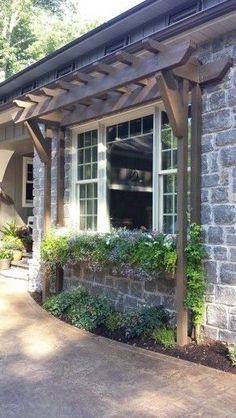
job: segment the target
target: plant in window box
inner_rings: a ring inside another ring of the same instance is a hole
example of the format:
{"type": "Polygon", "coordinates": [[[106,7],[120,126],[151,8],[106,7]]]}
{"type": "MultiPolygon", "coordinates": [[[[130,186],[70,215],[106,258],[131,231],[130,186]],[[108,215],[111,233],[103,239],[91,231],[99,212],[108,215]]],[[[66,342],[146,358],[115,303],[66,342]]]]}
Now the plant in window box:
{"type": "Polygon", "coordinates": [[[6,270],[10,268],[10,264],[12,259],[12,253],[13,252],[9,251],[4,250],[1,246],[0,253],[0,270],[6,270]]]}
{"type": "Polygon", "coordinates": [[[3,240],[2,248],[6,251],[11,251],[13,261],[17,262],[21,260],[22,258],[23,243],[22,242],[20,239],[20,238],[12,236],[5,236],[3,240]]]}

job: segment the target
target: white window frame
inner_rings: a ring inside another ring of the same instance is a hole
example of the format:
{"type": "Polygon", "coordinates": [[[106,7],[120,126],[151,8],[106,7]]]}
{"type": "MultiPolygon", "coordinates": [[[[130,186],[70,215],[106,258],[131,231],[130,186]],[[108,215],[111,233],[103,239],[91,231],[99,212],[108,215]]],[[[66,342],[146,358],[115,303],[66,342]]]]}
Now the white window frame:
{"type": "Polygon", "coordinates": [[[23,167],[22,174],[23,172],[22,179],[22,207],[26,207],[31,208],[33,207],[33,199],[32,202],[27,202],[26,199],[26,187],[27,183],[32,183],[33,185],[33,179],[32,182],[27,180],[27,168],[28,164],[32,164],[33,166],[33,158],[31,157],[23,157],[23,167]]]}
{"type": "Polygon", "coordinates": [[[72,187],[71,194],[71,211],[72,227],[79,231],[78,219],[79,221],[79,207],[76,198],[77,172],[77,138],[79,133],[96,129],[98,130],[98,174],[97,178],[98,188],[98,195],[97,232],[110,232],[110,227],[107,180],[107,163],[106,154],[107,150],[106,141],[106,128],[109,126],[138,118],[147,116],[153,114],[153,192],[152,229],[156,231],[162,231],[163,225],[163,179],[164,175],[177,173],[177,169],[165,170],[161,170],[162,157],[161,148],[161,112],[165,110],[162,103],[158,102],[154,104],[138,108],[134,110],[127,111],[95,121],[82,124],[71,129],[72,135],[72,174],[71,183],[72,187]]]}

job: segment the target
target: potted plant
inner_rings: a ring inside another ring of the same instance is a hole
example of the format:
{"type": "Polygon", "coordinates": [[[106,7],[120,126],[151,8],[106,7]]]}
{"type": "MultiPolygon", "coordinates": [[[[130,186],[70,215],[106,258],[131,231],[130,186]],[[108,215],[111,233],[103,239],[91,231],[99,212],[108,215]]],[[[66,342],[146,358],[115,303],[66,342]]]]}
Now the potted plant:
{"type": "Polygon", "coordinates": [[[0,249],[0,270],[6,270],[10,268],[11,258],[12,260],[12,255],[11,251],[7,251],[3,249],[0,249]]]}
{"type": "Polygon", "coordinates": [[[17,262],[21,260],[22,258],[23,253],[22,252],[23,248],[23,244],[20,238],[11,236],[5,236],[3,240],[2,249],[6,251],[10,251],[12,253],[12,257],[13,261],[17,262]]]}

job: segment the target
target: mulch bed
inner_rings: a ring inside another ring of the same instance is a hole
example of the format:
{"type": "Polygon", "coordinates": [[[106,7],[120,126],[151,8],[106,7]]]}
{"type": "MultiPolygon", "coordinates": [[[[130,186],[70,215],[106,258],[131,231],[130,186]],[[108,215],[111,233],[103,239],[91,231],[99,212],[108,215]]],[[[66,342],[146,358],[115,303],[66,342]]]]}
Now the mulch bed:
{"type": "MultiPolygon", "coordinates": [[[[127,339],[123,331],[121,330],[112,332],[103,327],[101,327],[93,331],[94,334],[98,335],[133,346],[143,348],[147,350],[164,354],[210,367],[234,374],[236,374],[236,367],[232,365],[227,356],[227,347],[223,342],[210,340],[206,340],[198,346],[194,341],[183,347],[165,348],[150,338],[146,337],[141,338],[127,339]]],[[[42,296],[40,292],[29,293],[35,301],[40,305],[42,305],[42,296]]],[[[65,314],[60,319],[67,323],[72,324],[65,314]]]]}

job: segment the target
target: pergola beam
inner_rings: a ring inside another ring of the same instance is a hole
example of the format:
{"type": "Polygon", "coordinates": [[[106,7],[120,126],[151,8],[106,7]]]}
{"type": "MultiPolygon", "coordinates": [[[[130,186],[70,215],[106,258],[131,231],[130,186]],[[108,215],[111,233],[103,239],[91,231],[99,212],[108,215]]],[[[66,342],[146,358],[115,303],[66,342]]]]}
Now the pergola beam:
{"type": "MultiPolygon", "coordinates": [[[[192,42],[186,42],[167,48],[162,52],[157,55],[159,56],[154,55],[148,58],[143,59],[139,59],[138,63],[121,69],[109,66],[109,70],[99,63],[100,71],[108,72],[112,67],[112,72],[108,75],[96,77],[86,85],[76,86],[69,92],[65,92],[51,98],[50,102],[44,106],[34,105],[29,109],[28,115],[24,115],[24,119],[20,118],[14,122],[21,122],[30,118],[35,118],[62,108],[68,105],[80,102],[84,99],[88,99],[111,90],[117,89],[124,86],[152,76],[157,72],[167,68],[170,69],[180,66],[186,63],[190,57],[194,49],[192,42]]],[[[93,68],[97,67],[97,63],[93,68]]]]}

